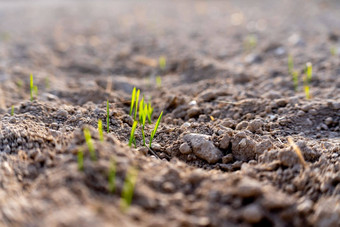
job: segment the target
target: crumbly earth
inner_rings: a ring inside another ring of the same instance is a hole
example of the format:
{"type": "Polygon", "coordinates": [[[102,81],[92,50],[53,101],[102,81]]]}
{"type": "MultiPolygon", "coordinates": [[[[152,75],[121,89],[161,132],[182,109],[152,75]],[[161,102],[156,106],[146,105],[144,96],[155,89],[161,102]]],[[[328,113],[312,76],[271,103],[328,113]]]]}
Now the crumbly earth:
{"type": "Polygon", "coordinates": [[[254,1],[248,0],[214,1],[2,1],[0,5],[0,226],[340,226],[340,5],[338,1],[324,0],[254,1]],[[133,119],[129,115],[131,92],[135,85],[154,107],[153,125],[147,124],[145,130],[147,141],[160,112],[164,113],[152,145],[154,154],[143,146],[140,126],[136,131],[136,149],[127,146],[133,119]],[[134,166],[139,170],[131,207],[125,211],[121,209],[121,195],[127,171],[134,166]],[[306,62],[312,62],[311,99],[306,99],[303,87],[303,73],[306,62]],[[110,102],[109,133],[104,133],[104,142],[100,142],[97,130],[97,121],[102,118],[106,132],[106,99],[110,102]],[[90,128],[98,161],[91,161],[83,133],[83,128],[90,128]],[[287,65],[288,55],[294,56],[294,69],[299,73],[299,86],[296,92],[287,65]],[[112,194],[109,189],[108,178],[113,159],[116,164],[116,189],[112,194]],[[34,83],[39,89],[33,103],[29,99],[29,73],[34,75],[34,83]],[[79,150],[84,151],[84,171],[78,171],[77,156],[79,150]],[[160,56],[166,56],[166,67],[162,70],[157,63],[160,56]],[[287,141],[290,137],[301,151],[303,158],[299,158],[296,148],[287,141]],[[161,84],[156,83],[156,76],[161,76],[161,84]],[[15,113],[11,117],[12,105],[15,113]]]}

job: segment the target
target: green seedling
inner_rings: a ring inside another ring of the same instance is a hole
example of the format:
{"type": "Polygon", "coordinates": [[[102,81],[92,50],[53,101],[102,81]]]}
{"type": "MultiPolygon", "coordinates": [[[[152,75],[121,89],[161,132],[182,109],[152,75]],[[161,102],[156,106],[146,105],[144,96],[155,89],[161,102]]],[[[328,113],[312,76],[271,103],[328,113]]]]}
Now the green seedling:
{"type": "Polygon", "coordinates": [[[159,67],[163,72],[165,70],[166,66],[166,57],[165,56],[161,56],[160,58],[159,56],[159,67]]]}
{"type": "Polygon", "coordinates": [[[23,87],[23,81],[21,79],[17,79],[16,82],[17,87],[20,89],[23,87]]]}
{"type": "Polygon", "coordinates": [[[308,62],[307,64],[306,62],[306,66],[305,73],[309,84],[311,82],[312,76],[312,63],[308,62]]]}
{"type": "Polygon", "coordinates": [[[156,76],[156,84],[159,89],[162,85],[162,81],[161,76],[156,76]]]}
{"type": "Polygon", "coordinates": [[[292,71],[292,76],[294,88],[295,91],[299,90],[298,89],[298,72],[296,71],[292,71]]]}
{"type": "Polygon", "coordinates": [[[158,128],[160,121],[162,117],[163,111],[162,111],[155,125],[154,129],[151,133],[150,138],[149,146],[151,149],[152,142],[158,128]]]}
{"type": "Polygon", "coordinates": [[[86,143],[87,144],[90,155],[92,161],[95,161],[97,159],[96,156],[93,142],[91,136],[90,130],[88,128],[84,128],[84,135],[86,143]]]}
{"type": "Polygon", "coordinates": [[[107,114],[106,118],[107,128],[107,133],[109,133],[109,121],[110,121],[109,117],[110,111],[109,105],[109,101],[107,98],[106,108],[107,106],[107,114]]]}
{"type": "Polygon", "coordinates": [[[306,99],[310,99],[311,98],[310,93],[310,84],[312,77],[312,65],[309,61],[306,65],[304,80],[304,88],[306,99]]]}
{"type": "Polygon", "coordinates": [[[249,52],[253,51],[256,47],[257,45],[257,41],[258,41],[256,36],[254,35],[249,35],[245,38],[244,43],[244,47],[245,51],[249,53],[249,52]]]}
{"type": "Polygon", "coordinates": [[[111,161],[108,177],[108,188],[110,193],[114,193],[116,186],[116,163],[114,159],[111,159],[111,161]]]}
{"type": "Polygon", "coordinates": [[[122,191],[120,207],[121,207],[122,211],[126,211],[130,206],[131,205],[134,193],[134,189],[137,181],[138,171],[135,167],[130,167],[127,172],[124,183],[122,191]]]}
{"type": "Polygon", "coordinates": [[[14,116],[14,105],[12,105],[11,108],[11,116],[14,116]]]}
{"type": "Polygon", "coordinates": [[[144,127],[145,129],[146,118],[148,114],[147,115],[147,111],[148,109],[146,104],[144,107],[144,108],[142,120],[142,133],[143,141],[143,145],[146,146],[145,138],[144,127]]]}
{"type": "Polygon", "coordinates": [[[144,114],[144,95],[143,97],[139,104],[139,122],[142,123],[142,118],[144,114]]]}
{"type": "Polygon", "coordinates": [[[101,140],[103,143],[104,139],[103,130],[102,121],[100,118],[98,121],[98,130],[100,142],[101,140]]]}
{"type": "Polygon", "coordinates": [[[45,88],[48,89],[50,88],[50,84],[49,77],[45,77],[45,88]]]}
{"type": "Polygon", "coordinates": [[[133,114],[132,113],[135,101],[136,91],[136,87],[134,87],[132,93],[131,99],[130,110],[129,115],[133,114]]]}
{"type": "Polygon", "coordinates": [[[30,74],[30,100],[33,101],[33,88],[34,90],[33,76],[34,75],[30,74]]]}
{"type": "Polygon", "coordinates": [[[331,46],[330,48],[330,52],[333,57],[337,55],[337,51],[336,46],[331,46]]]}
{"type": "Polygon", "coordinates": [[[139,88],[136,94],[135,110],[134,116],[134,120],[136,120],[137,116],[138,108],[139,99],[140,91],[139,88]]]}
{"type": "MultiPolygon", "coordinates": [[[[135,143],[135,136],[134,136],[137,125],[137,121],[134,121],[133,125],[131,129],[129,143],[130,148],[132,144],[134,141],[135,143]]],[[[135,145],[136,147],[136,144],[135,145]]]]}
{"type": "Polygon", "coordinates": [[[294,71],[294,64],[292,55],[289,55],[288,58],[288,71],[291,75],[294,71]]]}
{"type": "Polygon", "coordinates": [[[82,149],[79,149],[77,155],[78,169],[79,171],[83,171],[84,169],[84,163],[83,158],[84,160],[83,155],[84,157],[82,149]]]}

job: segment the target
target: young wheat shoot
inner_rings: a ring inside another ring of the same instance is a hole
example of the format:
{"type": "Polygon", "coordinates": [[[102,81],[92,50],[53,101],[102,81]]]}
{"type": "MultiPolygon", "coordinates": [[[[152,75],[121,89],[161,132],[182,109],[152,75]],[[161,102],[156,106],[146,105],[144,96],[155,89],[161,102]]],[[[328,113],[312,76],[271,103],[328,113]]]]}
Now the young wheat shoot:
{"type": "Polygon", "coordinates": [[[122,190],[121,201],[120,205],[122,210],[125,211],[129,208],[132,202],[133,197],[134,193],[135,185],[137,181],[138,171],[135,167],[130,167],[127,172],[122,190]]]}
{"type": "Polygon", "coordinates": [[[135,101],[136,91],[136,87],[134,87],[132,93],[131,99],[130,110],[129,115],[133,114],[132,113],[135,101]]]}
{"type": "Polygon", "coordinates": [[[98,130],[100,142],[101,140],[103,143],[104,139],[103,130],[102,121],[100,118],[98,121],[98,130]]]}
{"type": "Polygon", "coordinates": [[[133,125],[131,129],[129,143],[128,145],[131,147],[132,143],[135,141],[135,137],[134,136],[137,125],[137,121],[134,121],[133,125]]]}
{"type": "Polygon", "coordinates": [[[150,137],[149,148],[151,149],[153,139],[155,135],[159,125],[160,121],[162,117],[163,112],[162,110],[161,114],[160,114],[158,119],[155,125],[154,129],[151,133],[150,137]]]}
{"type": "Polygon", "coordinates": [[[86,143],[87,144],[90,155],[92,161],[95,161],[97,158],[96,157],[94,145],[92,140],[90,130],[88,128],[84,128],[84,131],[83,131],[86,143]]]}

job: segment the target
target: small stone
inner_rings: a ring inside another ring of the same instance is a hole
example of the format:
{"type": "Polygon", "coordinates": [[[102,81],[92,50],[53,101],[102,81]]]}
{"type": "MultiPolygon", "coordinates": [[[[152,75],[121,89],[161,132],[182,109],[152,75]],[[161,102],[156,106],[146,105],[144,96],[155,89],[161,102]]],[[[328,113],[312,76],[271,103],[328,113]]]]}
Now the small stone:
{"type": "Polygon", "coordinates": [[[233,161],[233,157],[232,154],[227,154],[226,156],[222,157],[222,163],[225,164],[231,163],[233,161]]]}
{"type": "Polygon", "coordinates": [[[68,114],[68,112],[66,110],[62,109],[61,109],[57,111],[57,117],[62,118],[67,118],[68,114]]]}
{"type": "Polygon", "coordinates": [[[325,123],[327,126],[331,126],[333,122],[333,121],[332,117],[328,117],[325,119],[325,123]]]}
{"type": "Polygon", "coordinates": [[[138,150],[141,154],[146,155],[147,155],[149,150],[148,149],[148,148],[143,146],[143,147],[138,148],[138,150]]]}
{"type": "Polygon", "coordinates": [[[278,157],[282,165],[289,167],[291,167],[299,163],[299,159],[296,153],[290,150],[282,150],[281,152],[280,150],[278,157]]]}
{"type": "Polygon", "coordinates": [[[262,131],[263,121],[260,119],[254,119],[256,120],[252,120],[249,124],[247,128],[250,131],[254,133],[256,132],[257,133],[261,133],[262,131]]]}
{"type": "Polygon", "coordinates": [[[243,121],[239,123],[238,123],[236,127],[236,130],[241,130],[247,128],[248,124],[248,122],[247,121],[243,121]]]}
{"type": "Polygon", "coordinates": [[[6,145],[5,149],[4,150],[5,153],[10,153],[11,149],[9,145],[6,145]]]}
{"type": "Polygon", "coordinates": [[[163,183],[162,186],[163,190],[168,193],[171,193],[175,191],[175,185],[171,182],[167,181],[163,183]]]}
{"type": "Polygon", "coordinates": [[[248,178],[243,178],[239,183],[235,191],[237,195],[243,198],[256,197],[262,194],[262,191],[260,183],[258,181],[248,178]]]}
{"type": "Polygon", "coordinates": [[[256,143],[252,140],[246,137],[245,133],[241,132],[243,133],[240,133],[236,134],[232,140],[232,153],[233,157],[237,160],[244,161],[248,161],[254,159],[256,154],[255,152],[256,148],[256,143]]]}
{"type": "Polygon", "coordinates": [[[190,108],[187,112],[188,117],[190,118],[197,117],[201,112],[200,108],[196,107],[191,107],[193,108],[190,108]]]}
{"type": "Polygon", "coordinates": [[[249,223],[257,223],[262,219],[263,215],[262,210],[259,205],[255,204],[250,204],[243,209],[242,216],[246,222],[247,221],[249,223]]]}
{"type": "Polygon", "coordinates": [[[220,148],[225,150],[228,149],[231,139],[229,135],[227,134],[225,134],[220,141],[219,146],[220,148]]]}
{"type": "Polygon", "coordinates": [[[301,110],[299,110],[297,114],[297,116],[301,117],[305,115],[305,112],[301,110]]]}
{"type": "Polygon", "coordinates": [[[9,121],[9,123],[13,123],[12,124],[16,123],[16,118],[15,117],[11,117],[9,121]]]}
{"type": "Polygon", "coordinates": [[[161,145],[157,143],[152,143],[152,146],[151,146],[153,150],[157,151],[161,151],[161,145]]]}
{"type": "Polygon", "coordinates": [[[179,148],[180,152],[183,154],[190,154],[192,151],[188,143],[184,142],[186,143],[181,144],[179,148]]]}
{"type": "Polygon", "coordinates": [[[186,142],[190,143],[192,148],[195,155],[200,158],[207,161],[208,163],[213,164],[217,163],[222,157],[223,155],[221,151],[217,148],[214,145],[212,141],[209,141],[210,136],[205,135],[201,134],[192,133],[188,134],[187,134],[183,137],[186,142]]]}
{"type": "Polygon", "coordinates": [[[317,111],[315,109],[311,109],[307,112],[314,116],[316,116],[317,115],[317,111]]]}

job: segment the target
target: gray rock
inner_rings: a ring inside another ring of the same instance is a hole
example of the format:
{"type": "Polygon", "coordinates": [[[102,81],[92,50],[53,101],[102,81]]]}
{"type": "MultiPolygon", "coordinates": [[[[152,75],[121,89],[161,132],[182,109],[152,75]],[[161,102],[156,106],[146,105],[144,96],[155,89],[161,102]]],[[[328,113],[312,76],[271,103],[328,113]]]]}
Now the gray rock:
{"type": "Polygon", "coordinates": [[[193,153],[198,157],[206,161],[211,164],[215,164],[216,163],[221,159],[223,155],[221,151],[217,148],[214,145],[212,141],[209,141],[210,137],[210,136],[205,135],[201,134],[191,133],[186,135],[182,138],[188,143],[191,144],[192,150],[193,148],[193,153]]]}
{"type": "Polygon", "coordinates": [[[255,152],[256,148],[256,142],[248,138],[247,138],[245,134],[241,132],[241,133],[236,134],[232,140],[232,151],[233,157],[237,160],[244,161],[248,161],[254,159],[256,154],[255,152]]]}
{"type": "Polygon", "coordinates": [[[227,134],[225,134],[220,141],[220,144],[219,145],[221,149],[228,149],[231,139],[231,137],[227,134]]]}
{"type": "Polygon", "coordinates": [[[184,142],[186,143],[181,144],[179,148],[179,149],[182,154],[190,154],[192,151],[189,145],[187,144],[189,143],[184,142]]]}
{"type": "Polygon", "coordinates": [[[256,223],[260,221],[262,219],[263,215],[262,210],[259,205],[255,204],[250,204],[243,209],[242,216],[246,222],[247,221],[249,223],[256,223]]]}

